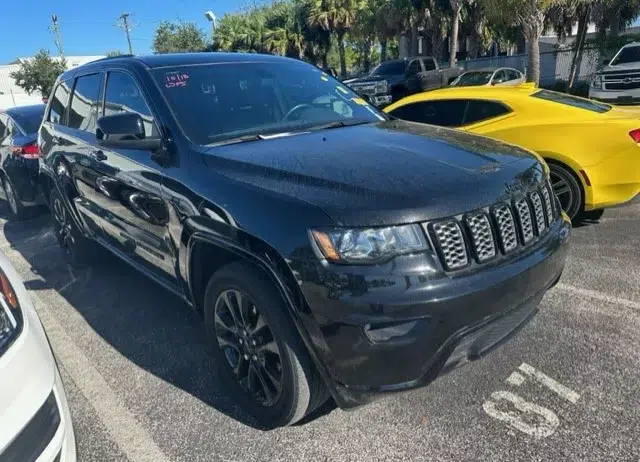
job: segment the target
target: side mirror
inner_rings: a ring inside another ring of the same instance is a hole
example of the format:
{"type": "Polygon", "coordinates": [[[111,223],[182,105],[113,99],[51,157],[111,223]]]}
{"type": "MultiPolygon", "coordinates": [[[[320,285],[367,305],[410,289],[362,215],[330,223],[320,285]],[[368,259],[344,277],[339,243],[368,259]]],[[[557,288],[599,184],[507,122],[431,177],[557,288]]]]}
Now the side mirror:
{"type": "Polygon", "coordinates": [[[604,66],[606,66],[610,64],[611,60],[612,59],[604,59],[602,63],[603,63],[604,66]]]}
{"type": "Polygon", "coordinates": [[[142,117],[136,113],[120,113],[101,117],[97,121],[96,138],[101,146],[107,147],[128,149],[155,150],[161,147],[161,138],[146,138],[144,123],[142,117]]]}

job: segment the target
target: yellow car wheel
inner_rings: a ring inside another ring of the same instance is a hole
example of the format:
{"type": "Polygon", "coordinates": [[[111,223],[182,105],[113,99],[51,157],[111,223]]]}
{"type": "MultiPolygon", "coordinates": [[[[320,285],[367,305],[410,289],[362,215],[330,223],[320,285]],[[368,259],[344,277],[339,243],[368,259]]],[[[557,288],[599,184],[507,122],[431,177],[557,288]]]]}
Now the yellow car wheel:
{"type": "Polygon", "coordinates": [[[584,193],[578,179],[573,172],[563,165],[552,161],[548,161],[550,172],[549,174],[553,190],[562,208],[572,220],[576,220],[584,210],[584,193]]]}

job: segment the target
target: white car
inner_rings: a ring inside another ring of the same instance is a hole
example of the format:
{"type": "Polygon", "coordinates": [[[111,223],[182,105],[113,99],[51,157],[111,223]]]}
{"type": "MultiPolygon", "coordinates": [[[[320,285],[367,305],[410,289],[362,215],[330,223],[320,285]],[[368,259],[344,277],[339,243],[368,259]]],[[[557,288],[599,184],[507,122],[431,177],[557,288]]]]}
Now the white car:
{"type": "Polygon", "coordinates": [[[603,102],[622,105],[623,104],[640,104],[640,43],[636,42],[623,46],[610,61],[604,60],[604,67],[593,76],[589,90],[589,97],[603,102]]]}
{"type": "Polygon", "coordinates": [[[466,71],[453,81],[450,86],[514,86],[519,85],[525,82],[525,77],[521,72],[516,69],[503,67],[504,68],[477,69],[466,71]]]}
{"type": "Polygon", "coordinates": [[[33,462],[76,462],[76,443],[68,406],[58,369],[44,330],[21,279],[4,255],[0,253],[0,461],[33,462]]]}

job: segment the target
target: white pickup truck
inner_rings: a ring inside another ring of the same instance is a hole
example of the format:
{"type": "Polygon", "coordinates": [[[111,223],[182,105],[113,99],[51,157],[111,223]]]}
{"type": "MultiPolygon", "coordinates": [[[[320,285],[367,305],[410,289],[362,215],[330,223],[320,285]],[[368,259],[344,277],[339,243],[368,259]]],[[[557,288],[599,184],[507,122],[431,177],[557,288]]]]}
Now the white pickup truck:
{"type": "Polygon", "coordinates": [[[592,79],[589,91],[589,98],[613,104],[640,104],[640,42],[635,42],[623,46],[610,61],[604,61],[604,67],[597,72],[592,79]]]}

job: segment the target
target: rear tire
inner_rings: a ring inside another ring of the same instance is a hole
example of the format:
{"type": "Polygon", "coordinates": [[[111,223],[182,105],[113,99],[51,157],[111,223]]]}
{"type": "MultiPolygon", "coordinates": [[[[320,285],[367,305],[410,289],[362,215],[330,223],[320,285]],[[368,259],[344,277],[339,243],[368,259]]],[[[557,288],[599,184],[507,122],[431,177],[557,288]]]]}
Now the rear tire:
{"type": "Polygon", "coordinates": [[[16,220],[21,220],[26,218],[27,214],[27,210],[22,204],[16,194],[8,178],[3,178],[2,183],[4,191],[8,206],[12,216],[16,220]]]}
{"type": "Polygon", "coordinates": [[[224,266],[209,279],[204,298],[204,311],[207,333],[213,346],[218,371],[225,387],[238,405],[264,428],[272,428],[294,424],[326,401],[328,397],[328,392],[311,359],[297,331],[282,297],[274,285],[260,270],[245,262],[237,261],[224,266]]]}
{"type": "Polygon", "coordinates": [[[584,193],[578,179],[572,171],[565,166],[552,162],[548,162],[552,187],[554,193],[558,199],[562,208],[573,222],[578,219],[584,210],[584,193]]]}
{"type": "Polygon", "coordinates": [[[91,263],[95,256],[97,248],[97,244],[87,238],[83,235],[73,219],[63,199],[56,189],[52,188],[49,201],[49,206],[53,222],[53,226],[54,232],[63,253],[63,257],[66,262],[73,267],[85,266],[91,263]]]}

